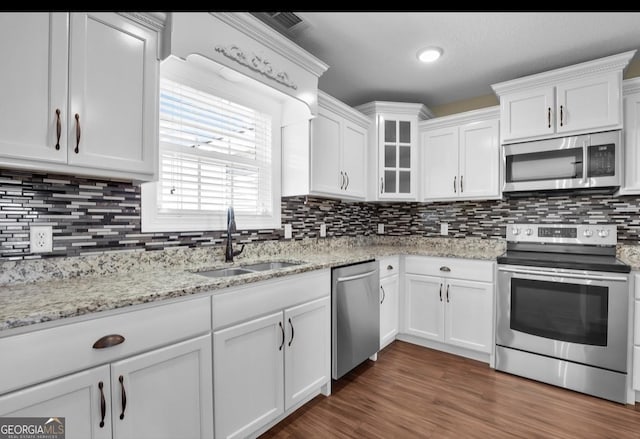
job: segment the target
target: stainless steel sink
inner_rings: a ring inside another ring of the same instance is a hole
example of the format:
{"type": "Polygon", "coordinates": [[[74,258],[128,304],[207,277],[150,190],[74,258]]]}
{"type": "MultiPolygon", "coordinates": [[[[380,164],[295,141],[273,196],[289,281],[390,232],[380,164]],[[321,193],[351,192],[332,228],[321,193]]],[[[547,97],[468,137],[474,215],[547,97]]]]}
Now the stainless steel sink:
{"type": "Polygon", "coordinates": [[[253,273],[270,270],[280,269],[301,264],[300,263],[279,261],[274,261],[272,262],[267,262],[244,265],[237,267],[231,267],[195,272],[198,274],[209,277],[227,277],[253,273]]]}
{"type": "Polygon", "coordinates": [[[250,270],[238,267],[233,268],[224,268],[212,270],[204,271],[197,272],[197,274],[209,277],[226,277],[252,273],[256,272],[254,270],[250,270]]]}
{"type": "Polygon", "coordinates": [[[284,268],[297,265],[301,265],[299,263],[279,261],[275,261],[273,262],[269,262],[259,263],[241,266],[242,268],[256,271],[263,271],[284,268]]]}

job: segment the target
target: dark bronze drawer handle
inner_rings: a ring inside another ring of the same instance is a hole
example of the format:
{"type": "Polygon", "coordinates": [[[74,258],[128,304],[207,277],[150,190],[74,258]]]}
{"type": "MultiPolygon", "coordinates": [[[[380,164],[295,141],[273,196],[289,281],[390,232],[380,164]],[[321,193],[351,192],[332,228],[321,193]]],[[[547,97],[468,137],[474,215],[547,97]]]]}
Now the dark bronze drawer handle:
{"type": "Polygon", "coordinates": [[[387,268],[387,270],[392,270],[395,268],[391,265],[388,265],[387,268]]]}
{"type": "Polygon", "coordinates": [[[450,272],[451,270],[450,268],[446,266],[441,266],[439,270],[445,272],[450,272]]]}
{"type": "Polygon", "coordinates": [[[294,331],[294,326],[293,326],[291,318],[289,318],[288,321],[290,325],[291,329],[291,338],[289,342],[288,341],[288,346],[290,347],[294,339],[295,332],[294,331]]]}
{"type": "Polygon", "coordinates": [[[74,150],[75,154],[79,153],[79,145],[81,137],[80,118],[79,114],[75,113],[76,127],[76,146],[74,150]]]}
{"type": "Polygon", "coordinates": [[[124,342],[125,338],[121,335],[117,334],[111,334],[103,337],[96,341],[93,345],[93,349],[102,349],[107,348],[118,345],[124,342]]]}

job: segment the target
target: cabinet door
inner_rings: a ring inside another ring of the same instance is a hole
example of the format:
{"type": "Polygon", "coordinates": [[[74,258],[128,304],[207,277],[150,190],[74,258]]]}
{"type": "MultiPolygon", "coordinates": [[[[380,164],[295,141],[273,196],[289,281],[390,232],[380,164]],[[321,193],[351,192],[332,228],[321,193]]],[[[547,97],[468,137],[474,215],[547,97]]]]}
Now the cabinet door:
{"type": "Polygon", "coordinates": [[[158,83],[157,33],[138,26],[125,18],[113,13],[71,13],[69,56],[69,79],[70,95],[68,132],[69,164],[105,169],[146,173],[153,173],[157,138],[158,113],[156,100],[158,83]]]}
{"type": "Polygon", "coordinates": [[[554,87],[546,86],[503,95],[500,99],[501,113],[500,129],[501,129],[501,142],[517,141],[532,137],[538,137],[555,133],[555,122],[554,87]]]}
{"type": "Polygon", "coordinates": [[[330,296],[284,310],[284,317],[287,333],[284,362],[285,370],[285,410],[287,410],[315,391],[321,386],[330,381],[331,375],[331,321],[330,296]]]}
{"type": "Polygon", "coordinates": [[[640,92],[624,96],[624,184],[621,190],[621,194],[636,194],[640,193],[640,92]]]}
{"type": "Polygon", "coordinates": [[[379,115],[379,157],[381,181],[381,190],[380,199],[410,199],[415,198],[415,148],[417,132],[416,121],[410,118],[387,115],[379,115]]]}
{"type": "Polygon", "coordinates": [[[112,438],[111,421],[112,417],[109,402],[111,400],[109,366],[106,365],[63,377],[8,394],[0,397],[0,417],[24,417],[65,418],[65,431],[67,439],[108,439],[112,438]],[[105,415],[103,420],[101,408],[102,400],[105,405],[105,415]]]}
{"type": "Polygon", "coordinates": [[[212,371],[211,336],[206,335],[113,363],[111,367],[112,406],[114,438],[123,439],[164,439],[181,438],[204,439],[213,437],[212,371]]]}
{"type": "Polygon", "coordinates": [[[343,128],[342,163],[342,170],[346,175],[345,194],[352,198],[365,199],[365,172],[367,136],[367,130],[358,126],[345,121],[343,128]]]}
{"type": "Polygon", "coordinates": [[[394,341],[398,332],[399,292],[399,275],[393,275],[385,278],[381,278],[380,283],[380,347],[381,349],[394,341]]]}
{"type": "Polygon", "coordinates": [[[423,159],[423,169],[424,199],[454,198],[458,196],[460,185],[458,173],[459,157],[459,132],[457,127],[449,127],[435,130],[423,133],[422,139],[423,159]]]}
{"type": "Polygon", "coordinates": [[[68,38],[68,13],[30,13],[8,13],[0,14],[0,50],[3,66],[0,71],[0,155],[12,158],[67,163],[66,141],[68,38]],[[57,109],[60,113],[60,124],[61,130],[59,143],[57,137],[57,109]]]}
{"type": "Polygon", "coordinates": [[[447,282],[445,294],[446,299],[445,316],[445,342],[454,345],[483,352],[490,353],[492,348],[493,304],[493,283],[488,283],[458,280],[451,279],[447,282]]]}
{"type": "Polygon", "coordinates": [[[282,311],[225,329],[214,333],[214,405],[215,435],[216,439],[227,438],[243,438],[276,418],[284,412],[284,382],[283,351],[285,343],[284,325],[282,319],[282,311]]]}
{"type": "Polygon", "coordinates": [[[343,189],[346,181],[341,172],[340,163],[341,131],[341,122],[339,117],[321,108],[318,115],[312,122],[312,152],[311,161],[312,165],[311,172],[311,191],[316,192],[332,194],[342,194],[343,189]]]}
{"type": "Polygon", "coordinates": [[[471,123],[460,127],[459,134],[460,138],[459,177],[459,197],[464,198],[483,198],[498,197],[500,193],[499,187],[500,183],[500,146],[497,120],[471,123]]]}
{"type": "Polygon", "coordinates": [[[568,81],[558,84],[556,88],[556,132],[564,133],[577,131],[622,128],[621,111],[621,72],[612,72],[599,76],[568,81]]]}
{"type": "Polygon", "coordinates": [[[405,278],[405,332],[413,335],[438,341],[444,341],[444,290],[445,286],[443,278],[436,277],[413,275],[407,274],[405,278]]]}

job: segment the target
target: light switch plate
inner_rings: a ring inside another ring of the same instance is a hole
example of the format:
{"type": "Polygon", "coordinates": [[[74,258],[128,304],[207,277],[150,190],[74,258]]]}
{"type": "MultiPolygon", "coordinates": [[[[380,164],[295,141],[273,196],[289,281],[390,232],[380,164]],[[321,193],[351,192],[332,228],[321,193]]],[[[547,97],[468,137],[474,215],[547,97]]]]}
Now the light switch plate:
{"type": "Polygon", "coordinates": [[[52,226],[31,226],[30,229],[30,253],[46,253],[52,251],[52,226]]]}
{"type": "Polygon", "coordinates": [[[284,227],[284,238],[287,239],[291,239],[292,237],[292,228],[291,224],[285,224],[284,227]]]}
{"type": "Polygon", "coordinates": [[[379,225],[378,223],[377,229],[377,233],[380,234],[384,234],[384,224],[380,223],[379,225]]]}
{"type": "Polygon", "coordinates": [[[320,228],[319,233],[320,237],[326,237],[326,224],[322,223],[321,225],[320,223],[320,228]]]}
{"type": "Polygon", "coordinates": [[[440,234],[444,236],[447,236],[448,234],[448,223],[441,223],[440,226],[440,234]]]}

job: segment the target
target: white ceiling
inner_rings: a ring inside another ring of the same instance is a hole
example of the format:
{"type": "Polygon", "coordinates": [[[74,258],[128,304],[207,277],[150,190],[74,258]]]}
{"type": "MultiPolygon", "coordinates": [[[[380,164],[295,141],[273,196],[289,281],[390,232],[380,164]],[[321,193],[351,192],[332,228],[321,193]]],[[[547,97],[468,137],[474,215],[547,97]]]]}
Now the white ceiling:
{"type": "Polygon", "coordinates": [[[286,36],[331,66],[320,79],[319,88],[352,106],[375,100],[419,102],[431,107],[492,94],[491,84],[602,57],[640,48],[640,12],[312,12],[295,12],[304,22],[286,36]],[[437,63],[420,64],[415,57],[419,48],[436,44],[444,49],[444,55],[437,63]]]}

